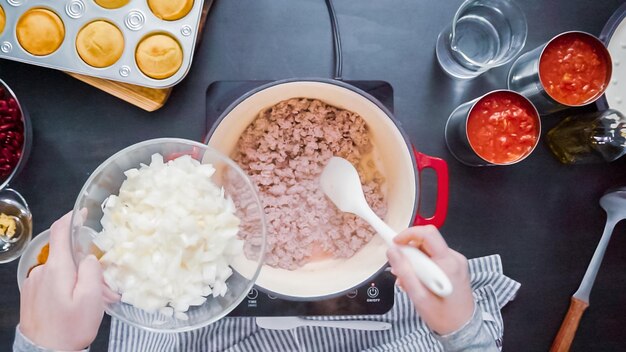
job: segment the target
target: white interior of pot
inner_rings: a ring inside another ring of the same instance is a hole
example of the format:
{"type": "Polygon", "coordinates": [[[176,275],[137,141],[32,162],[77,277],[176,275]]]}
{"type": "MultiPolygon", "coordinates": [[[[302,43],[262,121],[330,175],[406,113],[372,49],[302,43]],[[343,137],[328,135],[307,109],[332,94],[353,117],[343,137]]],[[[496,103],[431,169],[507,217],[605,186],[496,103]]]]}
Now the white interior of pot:
{"type": "MultiPolygon", "coordinates": [[[[362,95],[341,86],[322,82],[300,81],[280,84],[262,90],[245,99],[239,104],[223,119],[210,138],[209,145],[227,155],[232,155],[239,137],[260,111],[285,100],[296,97],[302,97],[318,99],[334,106],[355,112],[364,118],[370,130],[371,137],[380,159],[377,163],[386,179],[388,213],[384,220],[398,232],[411,225],[418,188],[410,151],[400,131],[383,110],[362,95]]],[[[344,292],[359,285],[376,273],[386,262],[386,245],[379,236],[375,236],[370,242],[349,259],[329,259],[309,263],[294,271],[264,266],[255,284],[265,289],[281,295],[300,298],[319,298],[344,292]]],[[[252,268],[254,263],[235,263],[234,269],[244,271],[252,268]]]]}

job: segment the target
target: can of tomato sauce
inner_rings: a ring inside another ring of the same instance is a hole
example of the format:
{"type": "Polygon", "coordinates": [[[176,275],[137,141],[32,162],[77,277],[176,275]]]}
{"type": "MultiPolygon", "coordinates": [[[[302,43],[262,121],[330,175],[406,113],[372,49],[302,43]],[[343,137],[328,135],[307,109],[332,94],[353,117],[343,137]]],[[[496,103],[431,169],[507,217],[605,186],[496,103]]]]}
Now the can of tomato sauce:
{"type": "Polygon", "coordinates": [[[550,114],[571,107],[577,107],[589,104],[595,101],[603,95],[611,79],[612,71],[612,62],[610,54],[605,45],[596,37],[588,33],[577,31],[571,31],[557,35],[546,43],[520,56],[511,67],[508,77],[508,88],[524,95],[533,103],[541,115],[550,114]]]}
{"type": "Polygon", "coordinates": [[[530,101],[519,93],[509,90],[496,90],[459,106],[450,115],[445,128],[445,138],[448,148],[453,156],[461,162],[470,166],[485,166],[508,165],[516,164],[529,156],[538,144],[541,131],[541,123],[538,112],[530,101]]]}

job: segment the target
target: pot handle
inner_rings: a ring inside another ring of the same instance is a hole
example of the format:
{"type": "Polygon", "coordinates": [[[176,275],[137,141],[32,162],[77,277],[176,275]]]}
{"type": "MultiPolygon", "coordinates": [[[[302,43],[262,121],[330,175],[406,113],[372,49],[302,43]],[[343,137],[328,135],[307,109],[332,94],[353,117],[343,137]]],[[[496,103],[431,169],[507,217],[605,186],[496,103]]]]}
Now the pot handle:
{"type": "Polygon", "coordinates": [[[413,145],[413,152],[415,156],[418,172],[428,168],[432,169],[435,171],[437,179],[437,194],[435,212],[433,216],[429,218],[424,218],[419,214],[419,210],[415,217],[414,226],[431,224],[439,228],[444,224],[447,215],[449,191],[449,177],[447,163],[442,159],[429,156],[418,152],[413,145]]]}

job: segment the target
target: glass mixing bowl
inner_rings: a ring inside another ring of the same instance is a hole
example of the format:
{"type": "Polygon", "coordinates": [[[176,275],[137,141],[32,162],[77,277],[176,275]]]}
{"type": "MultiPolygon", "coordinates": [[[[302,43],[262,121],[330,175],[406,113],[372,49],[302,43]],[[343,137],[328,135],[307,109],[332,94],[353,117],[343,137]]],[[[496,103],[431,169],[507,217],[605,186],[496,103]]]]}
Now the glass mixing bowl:
{"type": "Polygon", "coordinates": [[[196,329],[210,324],[225,316],[243,300],[254,284],[263,263],[265,248],[266,227],[263,209],[255,187],[235,162],[204,144],[182,139],[165,138],[145,141],[126,148],[109,158],[93,172],[83,187],[77,199],[72,220],[72,244],[74,260],[77,263],[90,253],[98,255],[98,248],[91,242],[95,235],[102,230],[101,219],[103,215],[102,204],[112,194],[117,195],[122,184],[126,178],[124,172],[144,164],[149,165],[153,154],[160,153],[167,161],[183,155],[189,155],[202,163],[211,163],[217,171],[212,177],[212,181],[223,187],[226,195],[232,197],[237,208],[237,214],[241,220],[240,231],[246,231],[246,251],[232,262],[233,274],[227,281],[228,290],[225,296],[215,298],[210,295],[203,305],[190,307],[187,312],[188,320],[181,320],[156,313],[149,313],[122,302],[107,305],[106,310],[108,314],[127,323],[150,331],[163,332],[178,332],[196,329]],[[87,209],[87,215],[84,219],[78,212],[82,209],[87,209]]]}

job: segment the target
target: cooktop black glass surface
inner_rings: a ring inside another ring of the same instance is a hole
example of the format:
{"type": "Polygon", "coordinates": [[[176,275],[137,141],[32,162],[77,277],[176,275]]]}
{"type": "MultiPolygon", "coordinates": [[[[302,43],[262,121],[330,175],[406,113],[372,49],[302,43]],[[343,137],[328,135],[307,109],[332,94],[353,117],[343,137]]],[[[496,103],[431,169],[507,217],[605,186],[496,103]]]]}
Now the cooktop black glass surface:
{"type": "MultiPolygon", "coordinates": [[[[394,290],[395,278],[387,268],[369,281],[365,282],[358,288],[338,297],[311,301],[291,300],[275,296],[256,286],[250,291],[242,303],[229,314],[229,316],[311,316],[334,315],[376,315],[383,314],[390,310],[394,303],[394,290]]],[[[211,84],[208,88],[206,94],[206,134],[209,133],[220,116],[233,102],[252,90],[271,81],[218,81],[211,84]]],[[[385,105],[389,110],[393,112],[393,89],[389,83],[382,81],[343,81],[368,93],[385,105]]]]}

